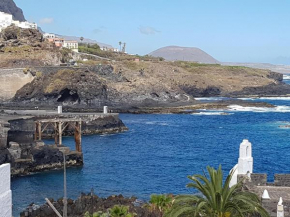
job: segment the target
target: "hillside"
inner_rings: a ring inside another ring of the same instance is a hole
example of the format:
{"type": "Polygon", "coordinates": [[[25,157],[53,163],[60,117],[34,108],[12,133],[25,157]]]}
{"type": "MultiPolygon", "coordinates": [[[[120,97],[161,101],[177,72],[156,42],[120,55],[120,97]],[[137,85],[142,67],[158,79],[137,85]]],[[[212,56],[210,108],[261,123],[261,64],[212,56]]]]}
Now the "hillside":
{"type": "Polygon", "coordinates": [[[25,16],[24,18],[23,11],[19,8],[17,7],[13,0],[1,0],[0,3],[0,11],[3,12],[7,13],[12,14],[14,19],[17,20],[21,21],[25,21],[25,16]]]}
{"type": "Polygon", "coordinates": [[[171,46],[167,46],[154,51],[148,54],[151,56],[156,57],[162,57],[166,60],[171,61],[175,61],[177,60],[182,61],[186,61],[204,63],[211,64],[215,64],[219,63],[218,61],[208,54],[202,50],[198,48],[192,47],[185,47],[171,46]]]}
{"type": "MultiPolygon", "coordinates": [[[[92,106],[92,107],[105,105],[126,107],[131,106],[152,106],[163,105],[167,106],[176,103],[194,103],[194,97],[227,96],[237,97],[257,95],[261,96],[270,95],[290,94],[290,86],[282,83],[282,74],[275,73],[267,70],[254,69],[243,67],[238,67],[224,66],[209,64],[201,64],[185,62],[174,62],[151,61],[137,62],[125,60],[108,63],[101,62],[93,64],[89,66],[83,66],[75,68],[59,68],[59,70],[49,73],[45,71],[34,78],[32,82],[27,84],[16,93],[13,101],[25,105],[55,105],[60,104],[74,106],[92,106]]],[[[29,70],[33,75],[37,74],[34,69],[29,70]]],[[[41,72],[41,69],[36,69],[41,72]]]]}
{"type": "Polygon", "coordinates": [[[13,26],[9,26],[0,33],[0,68],[7,67],[25,67],[34,66],[55,65],[59,65],[63,59],[64,61],[66,56],[70,55],[70,51],[60,49],[56,47],[52,44],[44,40],[42,34],[38,30],[32,29],[24,29],[13,26]]]}

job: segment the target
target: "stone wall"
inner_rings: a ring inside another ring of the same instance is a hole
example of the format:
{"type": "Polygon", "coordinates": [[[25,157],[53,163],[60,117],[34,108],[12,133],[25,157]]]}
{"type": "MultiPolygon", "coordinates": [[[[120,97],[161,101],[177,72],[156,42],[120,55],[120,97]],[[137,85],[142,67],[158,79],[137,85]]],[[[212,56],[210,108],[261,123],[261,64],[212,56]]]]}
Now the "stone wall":
{"type": "Polygon", "coordinates": [[[251,174],[251,182],[256,185],[260,186],[261,185],[267,185],[267,174],[251,174]]]}
{"type": "Polygon", "coordinates": [[[290,187],[290,174],[275,174],[274,183],[275,186],[279,186],[290,187]]]}
{"type": "Polygon", "coordinates": [[[33,77],[31,73],[24,73],[24,69],[22,68],[18,68],[16,69],[0,69],[0,79],[1,83],[0,88],[0,100],[8,100],[14,97],[15,93],[26,84],[32,81],[34,77],[33,77]]]}
{"type": "Polygon", "coordinates": [[[12,215],[12,193],[10,188],[11,184],[10,172],[10,164],[4,164],[0,165],[0,207],[0,211],[1,217],[11,217],[12,215]]]}
{"type": "Polygon", "coordinates": [[[7,127],[9,127],[9,123],[2,121],[0,121],[0,150],[7,148],[7,136],[9,128],[7,127]]]}

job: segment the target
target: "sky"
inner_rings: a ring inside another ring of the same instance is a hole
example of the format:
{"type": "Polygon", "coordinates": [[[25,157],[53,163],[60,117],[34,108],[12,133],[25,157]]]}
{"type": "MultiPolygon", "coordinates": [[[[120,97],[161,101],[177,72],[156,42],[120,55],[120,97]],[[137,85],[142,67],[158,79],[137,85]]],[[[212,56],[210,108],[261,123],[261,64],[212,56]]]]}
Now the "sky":
{"type": "Polygon", "coordinates": [[[48,1],[40,0],[14,0],[18,7],[23,9],[26,20],[35,22],[46,32],[90,38],[119,48],[118,41],[127,42],[127,53],[144,55],[162,47],[172,45],[188,47],[198,47],[222,62],[258,62],[278,64],[290,64],[290,0],[145,0],[141,1],[135,0],[52,0],[48,1]]]}

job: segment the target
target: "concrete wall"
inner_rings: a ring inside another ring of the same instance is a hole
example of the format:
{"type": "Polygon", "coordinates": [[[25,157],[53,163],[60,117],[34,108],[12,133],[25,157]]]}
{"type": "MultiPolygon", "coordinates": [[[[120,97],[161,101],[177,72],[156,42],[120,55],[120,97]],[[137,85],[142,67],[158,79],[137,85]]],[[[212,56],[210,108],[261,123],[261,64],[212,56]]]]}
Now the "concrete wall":
{"type": "Polygon", "coordinates": [[[0,100],[8,100],[14,97],[15,93],[26,84],[32,81],[33,80],[33,76],[29,73],[25,74],[22,68],[18,68],[20,69],[0,69],[0,84],[1,82],[0,89],[0,100]]]}
{"type": "Polygon", "coordinates": [[[0,183],[0,213],[1,217],[11,217],[12,215],[12,193],[10,187],[11,186],[10,179],[10,164],[2,164],[4,165],[0,165],[0,178],[1,176],[0,183]]]}

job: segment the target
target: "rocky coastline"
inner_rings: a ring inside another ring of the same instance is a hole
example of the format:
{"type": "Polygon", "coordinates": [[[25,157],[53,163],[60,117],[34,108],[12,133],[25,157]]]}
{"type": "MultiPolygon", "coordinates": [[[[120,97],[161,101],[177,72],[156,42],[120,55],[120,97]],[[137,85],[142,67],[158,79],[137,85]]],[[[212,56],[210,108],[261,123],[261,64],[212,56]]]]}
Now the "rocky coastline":
{"type": "MultiPolygon", "coordinates": [[[[82,193],[79,198],[75,200],[71,199],[68,199],[68,216],[74,217],[79,216],[84,216],[86,212],[91,214],[98,211],[106,212],[115,205],[120,205],[129,207],[129,212],[134,213],[138,216],[147,217],[157,217],[161,215],[156,211],[150,211],[146,206],[145,202],[141,201],[134,197],[127,198],[121,195],[114,195],[107,198],[101,198],[96,195],[92,193],[86,194],[82,193]]],[[[47,203],[40,206],[35,204],[30,204],[25,211],[21,212],[20,217],[54,217],[56,216],[54,212],[47,203]]],[[[63,198],[57,200],[49,199],[58,211],[63,209],[63,198]]]]}

